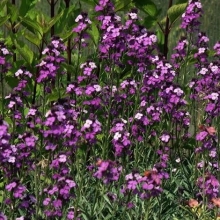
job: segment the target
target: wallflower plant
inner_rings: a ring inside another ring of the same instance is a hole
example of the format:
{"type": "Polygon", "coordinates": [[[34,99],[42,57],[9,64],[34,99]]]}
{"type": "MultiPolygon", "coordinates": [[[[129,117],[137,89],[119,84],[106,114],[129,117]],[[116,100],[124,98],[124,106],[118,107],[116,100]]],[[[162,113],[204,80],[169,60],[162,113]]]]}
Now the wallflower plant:
{"type": "MultiPolygon", "coordinates": [[[[188,0],[181,14],[181,27],[184,33],[169,56],[161,51],[158,36],[154,31],[147,28],[142,24],[142,16],[135,4],[131,4],[127,11],[123,8],[124,15],[117,11],[119,1],[99,0],[94,6],[94,15],[83,11],[75,14],[70,31],[63,34],[52,35],[49,41],[46,27],[41,25],[39,16],[34,24],[29,13],[21,19],[17,26],[15,18],[11,17],[9,21],[24,33],[20,23],[32,31],[34,27],[36,36],[32,40],[39,50],[39,54],[26,51],[33,56],[30,60],[19,46],[17,38],[12,43],[4,39],[0,44],[0,80],[1,84],[0,139],[0,220],[14,219],[126,219],[216,219],[218,215],[220,178],[219,173],[219,132],[217,127],[219,123],[220,105],[219,81],[220,77],[220,42],[216,43],[211,50],[208,45],[209,39],[200,29],[200,19],[203,13],[201,0],[188,0]],[[186,78],[184,69],[188,59],[193,61],[188,63],[191,72],[186,78]],[[24,60],[15,55],[13,48],[20,52],[24,60]],[[92,52],[85,53],[87,47],[91,47],[92,52]]],[[[62,24],[62,13],[52,19],[48,24],[54,26],[52,33],[62,24]]],[[[65,1],[66,5],[65,14],[70,13],[69,1],[65,1]]]]}

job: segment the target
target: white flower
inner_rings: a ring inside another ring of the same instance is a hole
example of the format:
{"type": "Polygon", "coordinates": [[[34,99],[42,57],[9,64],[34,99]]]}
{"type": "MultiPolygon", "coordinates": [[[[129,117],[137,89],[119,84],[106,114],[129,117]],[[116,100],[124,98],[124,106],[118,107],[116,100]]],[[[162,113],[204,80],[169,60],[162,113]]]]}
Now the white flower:
{"type": "Polygon", "coordinates": [[[183,90],[179,89],[181,88],[176,88],[175,90],[174,88],[174,92],[175,94],[176,92],[177,96],[181,96],[183,94],[183,90]]]}
{"type": "Polygon", "coordinates": [[[97,68],[97,67],[94,62],[89,62],[90,67],[93,69],[97,68]]]}
{"type": "Polygon", "coordinates": [[[124,124],[128,123],[126,122],[128,121],[122,118],[121,119],[124,124]]]}
{"type": "Polygon", "coordinates": [[[91,126],[92,122],[91,120],[87,119],[85,124],[84,125],[85,128],[89,128],[91,126]]]}
{"type": "Polygon", "coordinates": [[[80,16],[79,14],[75,20],[75,22],[79,22],[79,19],[80,21],[83,17],[80,13],[80,16]]]}
{"type": "Polygon", "coordinates": [[[218,67],[216,66],[212,66],[211,69],[212,72],[216,72],[218,69],[218,67]]]}
{"type": "Polygon", "coordinates": [[[129,13],[129,14],[132,20],[133,19],[137,19],[137,14],[135,13],[129,13]]]}
{"type": "Polygon", "coordinates": [[[142,118],[143,114],[139,113],[138,112],[135,116],[135,120],[136,119],[140,120],[142,118]]]}
{"type": "Polygon", "coordinates": [[[180,161],[180,158],[177,158],[175,161],[178,163],[180,163],[181,159],[180,161]]]}
{"type": "Polygon", "coordinates": [[[62,155],[64,154],[60,155],[59,156],[59,160],[58,158],[59,162],[66,162],[66,155],[62,155]]]}
{"type": "Polygon", "coordinates": [[[8,160],[9,163],[15,163],[15,157],[14,156],[10,156],[8,160]]]}
{"type": "Polygon", "coordinates": [[[211,99],[213,100],[217,100],[219,95],[218,93],[212,93],[210,96],[211,99]]]}
{"type": "Polygon", "coordinates": [[[92,86],[95,88],[96,92],[100,92],[101,90],[101,86],[97,85],[92,86]]]}
{"type": "Polygon", "coordinates": [[[164,134],[160,137],[161,141],[168,143],[166,142],[169,142],[170,136],[168,135],[164,134]]]}
{"type": "Polygon", "coordinates": [[[204,48],[199,48],[198,54],[199,53],[200,54],[204,53],[206,49],[204,48]]]}
{"type": "Polygon", "coordinates": [[[122,135],[118,132],[116,132],[114,136],[114,140],[118,140],[121,136],[122,135]]]}
{"type": "Polygon", "coordinates": [[[154,41],[154,43],[157,42],[157,36],[155,35],[151,35],[150,37],[153,43],[154,41]]]}
{"type": "Polygon", "coordinates": [[[20,68],[15,74],[16,78],[17,77],[23,73],[23,72],[20,68]]]}
{"type": "Polygon", "coordinates": [[[10,53],[9,52],[6,48],[2,48],[1,50],[5,56],[6,55],[10,53]]]}
{"type": "Polygon", "coordinates": [[[206,68],[202,68],[200,72],[198,72],[202,75],[205,75],[208,71],[208,69],[206,68]]]}

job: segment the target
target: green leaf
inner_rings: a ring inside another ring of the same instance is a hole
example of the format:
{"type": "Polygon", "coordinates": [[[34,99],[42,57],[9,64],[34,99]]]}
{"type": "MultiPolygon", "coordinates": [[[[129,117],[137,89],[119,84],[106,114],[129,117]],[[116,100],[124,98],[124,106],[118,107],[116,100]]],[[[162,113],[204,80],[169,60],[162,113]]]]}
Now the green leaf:
{"type": "Polygon", "coordinates": [[[7,7],[8,13],[10,16],[11,21],[13,24],[16,20],[17,21],[19,15],[18,8],[14,5],[9,2],[7,2],[7,7]]]}
{"type": "Polygon", "coordinates": [[[22,23],[25,27],[29,28],[27,29],[33,33],[35,33],[35,31],[39,32],[42,37],[43,35],[43,30],[40,24],[35,20],[35,21],[25,17],[26,18],[21,18],[22,23]]]}
{"type": "Polygon", "coordinates": [[[72,30],[68,31],[64,31],[59,34],[60,37],[64,40],[68,38],[73,34],[72,30]]]}
{"type": "Polygon", "coordinates": [[[39,0],[30,0],[32,1],[28,0],[22,0],[21,3],[19,10],[19,15],[23,17],[33,8],[34,8],[36,4],[38,1],[39,0]]]}
{"type": "Polygon", "coordinates": [[[140,0],[134,0],[134,2],[140,10],[141,10],[151,16],[154,17],[158,15],[159,11],[157,8],[156,4],[153,1],[149,0],[144,0],[146,1],[140,0]]]}
{"type": "Polygon", "coordinates": [[[143,10],[151,16],[153,17],[157,15],[157,9],[155,5],[156,4],[149,4],[144,6],[143,5],[143,10]]]}
{"type": "Polygon", "coordinates": [[[20,41],[19,43],[16,41],[14,41],[16,48],[17,52],[21,55],[28,64],[31,65],[33,61],[34,55],[33,51],[26,45],[28,44],[24,44],[24,43],[20,41]]]}
{"type": "Polygon", "coordinates": [[[7,3],[7,0],[1,0],[0,3],[0,7],[1,11],[0,9],[0,15],[3,17],[7,12],[5,7],[7,3]]]}
{"type": "Polygon", "coordinates": [[[12,75],[6,75],[5,78],[7,85],[11,88],[13,88],[17,86],[18,80],[12,75]]]}
{"type": "Polygon", "coordinates": [[[56,24],[56,22],[60,19],[63,14],[63,11],[61,11],[61,12],[52,18],[43,30],[44,33],[46,33],[50,30],[52,26],[56,24]]]}
{"type": "Polygon", "coordinates": [[[157,21],[158,20],[153,17],[149,16],[147,16],[144,20],[144,24],[143,22],[144,27],[146,27],[148,29],[152,28],[156,23],[157,21]]]}
{"type": "Polygon", "coordinates": [[[0,17],[0,26],[4,25],[10,17],[10,15],[6,15],[8,16],[0,17]]]}
{"type": "Polygon", "coordinates": [[[76,5],[72,5],[68,8],[60,10],[60,12],[63,11],[63,14],[56,24],[55,29],[56,33],[59,33],[59,37],[63,32],[67,32],[66,33],[71,31],[72,33],[72,29],[75,22],[74,21],[75,17],[80,13],[80,9],[75,7],[77,6],[76,5]]]}
{"type": "Polygon", "coordinates": [[[117,12],[118,11],[122,11],[127,9],[128,7],[132,2],[131,0],[118,0],[115,5],[115,11],[117,12]]]}
{"type": "Polygon", "coordinates": [[[1,0],[0,3],[0,7],[1,9],[4,8],[8,1],[9,0],[1,0]]]}
{"type": "Polygon", "coordinates": [[[28,41],[32,43],[38,47],[40,46],[41,40],[42,39],[40,39],[35,35],[32,33],[28,31],[25,31],[23,35],[28,41]]]}
{"type": "Polygon", "coordinates": [[[98,27],[97,29],[96,24],[92,23],[91,25],[91,29],[89,30],[88,31],[88,32],[92,38],[93,41],[95,45],[97,45],[99,41],[99,37],[100,38],[98,27]]]}
{"type": "Polygon", "coordinates": [[[176,4],[188,3],[188,0],[178,0],[176,4]]]}
{"type": "Polygon", "coordinates": [[[181,4],[173,5],[173,6],[169,8],[167,13],[171,23],[174,23],[184,12],[186,8],[187,4],[188,3],[183,3],[181,4]]]}
{"type": "Polygon", "coordinates": [[[162,30],[158,29],[156,33],[157,37],[157,40],[158,44],[162,44],[163,46],[164,42],[164,32],[163,34],[162,30]]]}

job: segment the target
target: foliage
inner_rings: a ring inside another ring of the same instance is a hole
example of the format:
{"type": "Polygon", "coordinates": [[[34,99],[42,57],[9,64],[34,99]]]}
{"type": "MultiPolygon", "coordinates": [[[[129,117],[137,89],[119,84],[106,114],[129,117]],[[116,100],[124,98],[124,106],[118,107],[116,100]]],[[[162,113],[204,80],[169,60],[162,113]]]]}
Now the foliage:
{"type": "Polygon", "coordinates": [[[216,43],[211,50],[208,44],[209,38],[200,29],[201,19],[203,12],[200,0],[170,2],[164,19],[160,7],[153,0],[113,1],[108,0],[92,1],[78,1],[75,5],[71,0],[59,1],[47,1],[51,12],[50,16],[37,9],[38,1],[17,1],[1,0],[0,5],[0,26],[7,28],[6,36],[1,35],[0,50],[0,202],[0,219],[143,219],[156,220],[204,219],[211,220],[218,219],[220,203],[219,188],[219,133],[220,95],[219,91],[220,55],[220,42],[216,43]],[[177,42],[172,54],[168,54],[170,35],[175,25],[179,21],[184,36],[177,42]]]}

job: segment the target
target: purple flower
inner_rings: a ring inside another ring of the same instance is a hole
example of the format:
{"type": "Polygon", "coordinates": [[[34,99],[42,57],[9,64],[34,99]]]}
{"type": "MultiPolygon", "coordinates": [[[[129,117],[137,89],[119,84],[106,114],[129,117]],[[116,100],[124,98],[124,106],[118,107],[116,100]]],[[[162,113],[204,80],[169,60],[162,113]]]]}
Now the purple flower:
{"type": "Polygon", "coordinates": [[[121,166],[117,166],[117,163],[110,160],[105,161],[101,160],[98,160],[97,165],[97,171],[92,175],[95,177],[103,180],[104,184],[107,184],[118,180],[121,172],[122,171],[122,167],[121,166]]]}

